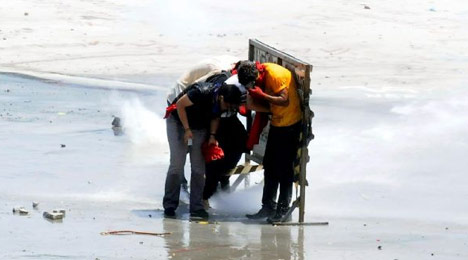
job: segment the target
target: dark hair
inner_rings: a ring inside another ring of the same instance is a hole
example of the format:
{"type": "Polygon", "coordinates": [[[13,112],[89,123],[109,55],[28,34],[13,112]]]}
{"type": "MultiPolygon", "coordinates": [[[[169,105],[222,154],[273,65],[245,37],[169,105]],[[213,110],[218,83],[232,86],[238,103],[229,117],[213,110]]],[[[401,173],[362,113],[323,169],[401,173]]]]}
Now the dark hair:
{"type": "Polygon", "coordinates": [[[224,96],[224,101],[231,104],[240,104],[241,102],[241,92],[237,86],[229,84],[224,84],[219,88],[218,95],[224,96]]]}
{"type": "Polygon", "coordinates": [[[250,83],[255,81],[257,78],[258,74],[258,70],[255,63],[251,61],[243,61],[239,64],[238,73],[238,77],[239,83],[245,86],[250,83]]]}

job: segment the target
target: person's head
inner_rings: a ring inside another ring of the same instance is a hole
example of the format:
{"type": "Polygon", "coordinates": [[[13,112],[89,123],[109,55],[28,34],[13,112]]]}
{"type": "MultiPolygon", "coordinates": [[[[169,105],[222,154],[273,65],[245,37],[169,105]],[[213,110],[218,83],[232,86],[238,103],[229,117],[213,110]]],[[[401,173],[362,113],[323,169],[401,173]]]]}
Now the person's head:
{"type": "Polygon", "coordinates": [[[252,87],[254,85],[259,73],[255,63],[251,61],[243,61],[239,63],[238,73],[238,77],[239,83],[240,83],[248,88],[252,87]]]}
{"type": "Polygon", "coordinates": [[[220,107],[222,111],[231,110],[236,110],[240,104],[242,96],[241,92],[237,86],[229,84],[224,84],[219,88],[218,93],[218,98],[220,107]]]}

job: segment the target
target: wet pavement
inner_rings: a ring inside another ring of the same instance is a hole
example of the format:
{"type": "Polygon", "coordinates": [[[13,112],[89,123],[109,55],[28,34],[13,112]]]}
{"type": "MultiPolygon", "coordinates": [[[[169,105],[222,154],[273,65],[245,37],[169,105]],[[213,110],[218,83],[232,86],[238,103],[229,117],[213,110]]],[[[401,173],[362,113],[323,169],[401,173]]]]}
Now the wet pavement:
{"type": "Polygon", "coordinates": [[[71,86],[0,74],[0,144],[0,156],[2,165],[0,173],[0,259],[269,259],[466,259],[468,255],[468,230],[467,226],[438,222],[423,222],[419,220],[371,218],[350,218],[331,215],[318,215],[308,212],[308,221],[329,221],[329,226],[273,226],[260,222],[249,222],[243,215],[256,209],[259,198],[259,192],[249,200],[237,200],[246,206],[228,217],[221,215],[206,223],[190,222],[186,211],[180,209],[178,219],[163,219],[161,201],[168,157],[163,124],[156,125],[144,141],[133,140],[130,133],[116,137],[111,128],[112,116],[122,114],[122,103],[135,98],[151,111],[149,118],[162,116],[165,93],[129,91],[122,92],[79,86],[71,86]],[[114,230],[132,230],[150,232],[169,232],[172,234],[161,237],[138,235],[103,235],[99,233],[114,230]],[[67,213],[62,221],[50,221],[42,218],[42,211],[63,207],[67,213]],[[30,210],[27,216],[13,215],[12,208],[20,205],[30,210]],[[33,200],[40,203],[37,209],[31,208],[33,200]]]}

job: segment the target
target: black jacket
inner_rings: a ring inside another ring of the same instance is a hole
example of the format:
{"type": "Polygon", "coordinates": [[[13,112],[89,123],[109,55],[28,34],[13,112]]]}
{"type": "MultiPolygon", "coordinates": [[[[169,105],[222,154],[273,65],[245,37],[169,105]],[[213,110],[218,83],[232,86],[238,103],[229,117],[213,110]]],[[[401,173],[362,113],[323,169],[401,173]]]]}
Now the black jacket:
{"type": "MultiPolygon", "coordinates": [[[[186,107],[186,110],[190,129],[209,129],[211,119],[220,116],[217,107],[218,105],[216,101],[216,88],[212,83],[203,82],[201,83],[195,83],[186,88],[173,102],[173,104],[177,102],[183,95],[187,94],[188,97],[193,104],[192,106],[186,107]]],[[[180,119],[178,115],[177,110],[174,110],[171,115],[180,122],[180,119]]]]}

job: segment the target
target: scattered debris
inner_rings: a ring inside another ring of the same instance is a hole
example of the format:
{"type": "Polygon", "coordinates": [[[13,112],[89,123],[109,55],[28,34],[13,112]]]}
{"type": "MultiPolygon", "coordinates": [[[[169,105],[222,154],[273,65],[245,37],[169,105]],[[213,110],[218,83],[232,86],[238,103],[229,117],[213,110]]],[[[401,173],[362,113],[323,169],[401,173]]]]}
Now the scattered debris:
{"type": "Polygon", "coordinates": [[[62,214],[64,218],[66,214],[66,210],[64,209],[55,209],[51,211],[53,212],[52,213],[62,214]]]}
{"type": "Polygon", "coordinates": [[[191,218],[190,222],[193,223],[204,225],[213,224],[218,225],[216,224],[220,224],[216,221],[212,221],[200,220],[192,220],[191,218]]]}
{"type": "Polygon", "coordinates": [[[64,218],[64,214],[60,213],[56,213],[52,212],[52,213],[46,211],[43,213],[43,217],[51,220],[60,220],[64,218]]]}
{"type": "Polygon", "coordinates": [[[119,117],[113,116],[114,118],[111,124],[112,124],[112,129],[114,133],[115,136],[119,136],[123,134],[121,122],[121,119],[119,117]]]}
{"type": "Polygon", "coordinates": [[[22,206],[16,206],[18,207],[14,207],[12,211],[14,211],[12,212],[20,215],[26,215],[30,213],[22,206]]]}
{"type": "Polygon", "coordinates": [[[113,127],[121,127],[121,119],[118,117],[114,116],[114,118],[111,124],[112,124],[113,127]]]}
{"type": "Polygon", "coordinates": [[[117,230],[119,231],[114,231],[102,232],[99,234],[104,235],[129,235],[133,234],[144,235],[163,236],[172,234],[171,232],[157,233],[147,232],[128,230],[117,230]]]}

